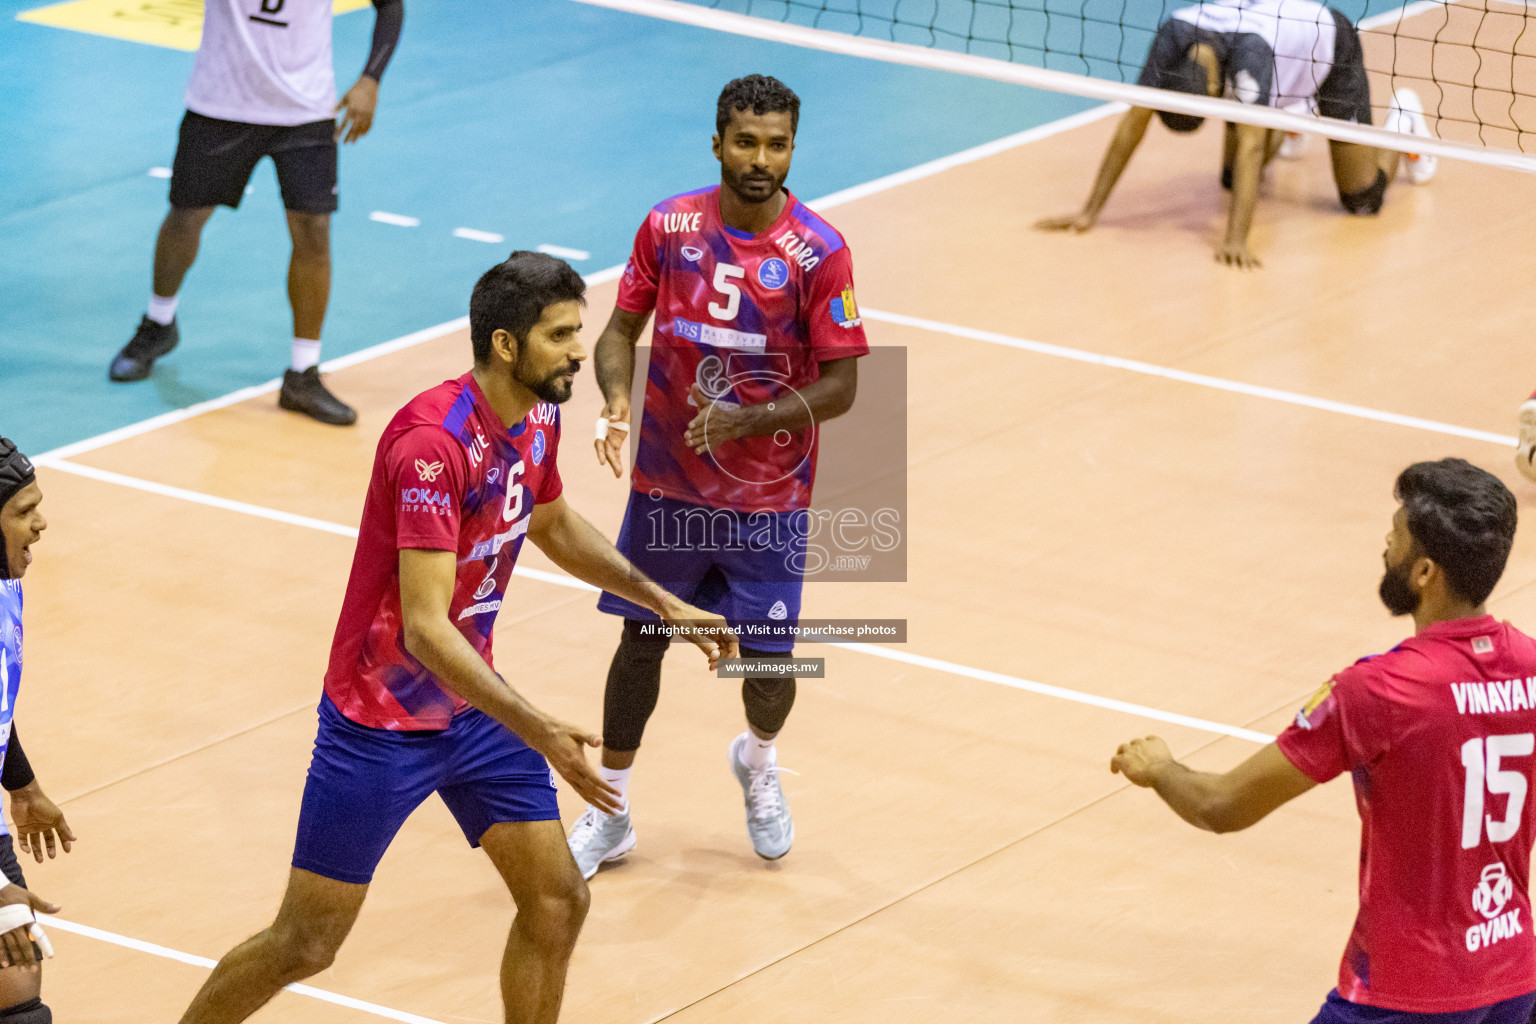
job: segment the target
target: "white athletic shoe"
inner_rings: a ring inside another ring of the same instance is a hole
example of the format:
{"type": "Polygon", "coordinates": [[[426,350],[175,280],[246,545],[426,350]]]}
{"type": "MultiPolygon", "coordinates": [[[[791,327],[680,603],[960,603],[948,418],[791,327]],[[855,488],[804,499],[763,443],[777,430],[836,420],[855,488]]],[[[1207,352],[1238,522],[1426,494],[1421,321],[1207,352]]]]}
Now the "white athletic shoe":
{"type": "Polygon", "coordinates": [[[747,828],[755,853],[766,860],[776,860],[788,853],[794,841],[794,825],[778,779],[778,774],[785,770],[776,765],[777,753],[775,749],[774,763],[754,771],[745,764],[742,755],[750,734],[743,732],[732,741],[729,750],[730,765],[743,791],[747,818],[747,828]]]}
{"type": "Polygon", "coordinates": [[[1522,403],[1519,412],[1519,438],[1515,461],[1516,466],[1523,475],[1529,479],[1536,481],[1536,444],[1536,396],[1522,403]]]}
{"type": "Polygon", "coordinates": [[[573,827],[568,837],[568,845],[584,880],[592,878],[603,863],[620,859],[636,846],[636,835],[631,823],[628,809],[616,815],[608,815],[589,805],[573,827]]]}
{"type": "Polygon", "coordinates": [[[1309,147],[1311,139],[1310,134],[1291,132],[1286,132],[1284,139],[1277,153],[1278,157],[1289,160],[1293,160],[1301,158],[1309,147]]]}
{"type": "MultiPolygon", "coordinates": [[[[1384,124],[1387,129],[1426,138],[1435,138],[1424,114],[1421,100],[1412,89],[1400,88],[1394,91],[1384,124]]],[[[1437,168],[1437,157],[1423,154],[1404,153],[1399,169],[1404,178],[1413,184],[1422,184],[1432,180],[1437,168]]]]}

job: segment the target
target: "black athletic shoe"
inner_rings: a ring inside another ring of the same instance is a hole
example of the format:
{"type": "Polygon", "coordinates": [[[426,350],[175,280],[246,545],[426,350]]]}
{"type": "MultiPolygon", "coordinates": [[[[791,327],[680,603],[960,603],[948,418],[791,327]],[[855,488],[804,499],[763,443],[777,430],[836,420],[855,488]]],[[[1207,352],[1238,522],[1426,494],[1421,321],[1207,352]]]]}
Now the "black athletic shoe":
{"type": "Polygon", "coordinates": [[[179,343],[179,332],[175,319],[169,325],[162,325],[152,320],[146,315],[142,319],[134,336],[113,360],[109,369],[109,379],[119,382],[141,381],[150,375],[155,360],[171,352],[179,343]]]}
{"type": "Polygon", "coordinates": [[[333,425],[352,425],[358,416],[355,410],[341,401],[328,390],[321,380],[318,366],[313,366],[301,373],[291,370],[285,371],[278,402],[281,408],[302,413],[322,423],[333,425]]]}

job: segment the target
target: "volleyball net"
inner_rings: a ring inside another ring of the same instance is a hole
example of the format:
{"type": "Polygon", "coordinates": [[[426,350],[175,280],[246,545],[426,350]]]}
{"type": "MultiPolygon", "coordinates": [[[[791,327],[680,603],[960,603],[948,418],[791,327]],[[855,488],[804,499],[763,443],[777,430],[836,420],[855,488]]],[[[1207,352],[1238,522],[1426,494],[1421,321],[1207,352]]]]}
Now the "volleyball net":
{"type": "Polygon", "coordinates": [[[978,76],[1111,101],[1536,172],[1536,29],[1529,6],[1519,0],[1420,0],[1405,5],[1388,0],[1345,0],[1332,5],[1357,26],[1370,83],[1374,128],[1301,111],[1136,85],[1158,27],[1187,4],[1160,0],[581,0],[588,3],[743,35],[868,58],[978,76]],[[1405,87],[1418,93],[1435,139],[1407,136],[1380,127],[1394,90],[1405,87]]]}

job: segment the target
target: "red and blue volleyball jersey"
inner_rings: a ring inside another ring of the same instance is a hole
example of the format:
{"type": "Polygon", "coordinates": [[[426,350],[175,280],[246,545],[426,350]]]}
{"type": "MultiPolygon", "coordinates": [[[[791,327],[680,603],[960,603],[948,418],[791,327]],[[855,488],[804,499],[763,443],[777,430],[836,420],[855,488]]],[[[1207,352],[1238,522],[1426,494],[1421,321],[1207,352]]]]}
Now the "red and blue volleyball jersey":
{"type": "Polygon", "coordinates": [[[557,500],[563,489],[556,463],[561,418],[557,406],[541,402],[518,427],[507,429],[469,373],[420,394],[401,409],[386,428],[378,444],[354,560],[325,679],[325,691],[343,714],[360,725],[391,730],[441,730],[468,705],[415,659],[405,648],[398,571],[400,549],[453,550],[458,562],[449,618],[490,666],[494,625],[535,505],[557,500]]]}
{"type": "Polygon", "coordinates": [[[1386,654],[1361,660],[1333,677],[1308,703],[1278,741],[1280,750],[1295,766],[1319,784],[1349,770],[1362,823],[1358,915],[1340,967],[1337,991],[1349,1002],[1413,1013],[1449,1013],[1480,1007],[1536,991],[1536,964],[1528,885],[1533,838],[1531,798],[1536,749],[1536,642],[1508,624],[1487,616],[1431,624],[1386,654]]]}
{"type": "Polygon", "coordinates": [[[743,511],[795,511],[809,507],[816,466],[817,432],[814,424],[799,431],[731,440],[700,456],[683,442],[688,425],[700,411],[689,391],[697,383],[709,406],[724,408],[780,401],[799,402],[798,390],[819,377],[819,363],[869,353],[853,290],[851,255],[840,233],[787,192],[783,212],[769,229],[753,237],[723,224],[719,211],[718,185],[673,197],[655,206],[639,230],[618,291],[617,307],[636,314],[656,313],[639,443],[631,480],[635,490],[706,506],[743,511]]]}

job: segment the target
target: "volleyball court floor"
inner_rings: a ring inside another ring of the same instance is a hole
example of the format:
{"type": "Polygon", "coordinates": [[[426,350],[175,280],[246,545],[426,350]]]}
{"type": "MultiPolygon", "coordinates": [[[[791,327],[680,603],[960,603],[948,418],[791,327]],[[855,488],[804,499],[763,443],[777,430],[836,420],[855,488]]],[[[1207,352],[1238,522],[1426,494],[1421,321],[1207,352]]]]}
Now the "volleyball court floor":
{"type": "MultiPolygon", "coordinates": [[[[1154,130],[1092,234],[1041,236],[1030,223],[1080,204],[1114,121],[1088,118],[1072,129],[827,210],[851,243],[871,342],[907,350],[908,581],[809,587],[805,616],[908,619],[909,643],[876,649],[826,648],[827,678],[805,681],[780,747],[798,843],[775,865],[752,855],[724,750],[742,724],[737,684],[710,677],[689,650],[673,650],[632,788],[639,848],[592,880],[592,909],[571,968],[563,1021],[1305,1021],[1330,987],[1354,910],[1357,826],[1346,780],[1318,788],[1244,834],[1203,835],[1106,769],[1118,742],[1155,732],[1198,767],[1226,768],[1254,751],[1332,671],[1403,636],[1374,596],[1396,472],[1412,461],[1458,454],[1501,475],[1530,512],[1532,491],[1510,466],[1514,410],[1536,379],[1526,341],[1533,219],[1526,178],[1445,161],[1428,187],[1394,186],[1378,219],[1338,215],[1323,147],[1271,169],[1252,242],[1266,269],[1248,275],[1215,266],[1210,251],[1224,218],[1214,129],[1185,141],[1154,130]]],[[[284,884],[322,675],[377,436],[396,407],[470,364],[466,331],[453,329],[333,372],[334,385],[362,411],[356,430],[327,429],[277,411],[270,393],[99,446],[79,446],[40,471],[51,525],[28,580],[28,694],[23,716],[45,783],[82,838],[70,856],[28,871],[35,890],[64,905],[44,988],[61,1021],[131,1023],[174,1020],[222,953],[270,921],[284,884]]],[[[382,865],[354,934],[310,993],[283,992],[261,1020],[497,1022],[495,974],[512,907],[495,873],[434,799],[410,819],[382,865]]],[[[617,624],[529,546],[498,622],[497,665],[542,708],[596,728],[617,624]]],[[[588,371],[566,409],[560,464],[570,502],[613,536],[628,487],[597,466],[586,437],[599,402],[588,371]]],[[[1536,625],[1536,543],[1522,530],[1491,610],[1521,626],[1536,625]]],[[[589,345],[612,307],[613,284],[593,286],[586,318],[589,345]]],[[[562,786],[566,823],[582,809],[562,786]]]]}

